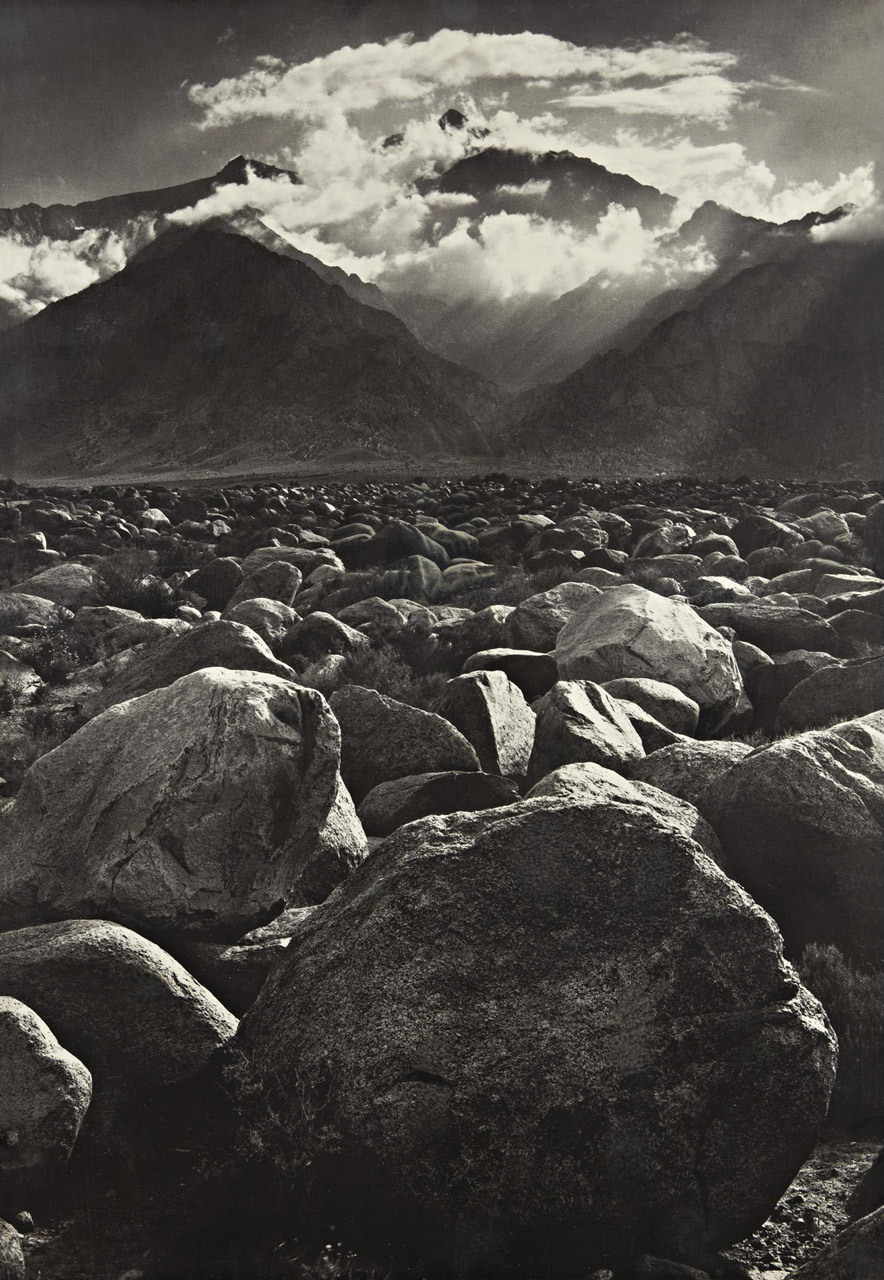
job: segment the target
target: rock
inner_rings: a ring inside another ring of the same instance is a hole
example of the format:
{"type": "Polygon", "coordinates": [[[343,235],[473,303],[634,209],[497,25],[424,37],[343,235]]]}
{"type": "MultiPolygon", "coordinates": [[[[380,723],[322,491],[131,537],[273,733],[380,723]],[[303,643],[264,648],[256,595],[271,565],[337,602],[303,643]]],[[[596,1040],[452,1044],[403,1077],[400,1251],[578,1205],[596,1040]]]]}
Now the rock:
{"type": "Polygon", "coordinates": [[[454,725],[474,748],[482,769],[487,773],[510,778],[525,778],[533,744],[535,728],[535,716],[518,687],[500,669],[463,674],[449,681],[437,708],[438,713],[454,725]]]}
{"type": "Polygon", "coordinates": [[[672,602],[638,585],[627,585],[606,591],[595,601],[575,613],[560,633],[556,645],[556,660],[561,678],[593,680],[602,683],[621,677],[649,678],[671,684],[711,715],[724,713],[736,704],[742,687],[739,672],[730,645],[687,605],[672,602]]]}
{"type": "Polygon", "coordinates": [[[303,575],[308,576],[321,565],[330,565],[344,573],[344,566],[334,552],[328,547],[282,546],[267,546],[252,550],[242,563],[242,568],[245,578],[273,562],[282,561],[297,568],[303,575]]]}
{"type": "Polygon", "coordinates": [[[755,666],[744,678],[745,689],[753,707],[753,727],[772,735],[780,705],[793,689],[808,676],[821,668],[840,665],[838,659],[829,654],[800,650],[796,650],[774,655],[768,664],[755,666]]]}
{"type": "Polygon", "coordinates": [[[71,622],[73,615],[71,611],[42,597],[29,595],[18,591],[14,592],[0,592],[0,636],[19,636],[31,634],[34,628],[56,630],[71,622]]]}
{"type": "Polygon", "coordinates": [[[228,557],[218,557],[199,569],[186,580],[186,589],[205,599],[208,608],[222,611],[227,607],[236,591],[244,580],[243,570],[235,559],[228,557]]]}
{"type": "Polygon", "coordinates": [[[44,1183],[69,1157],[92,1097],[92,1079],[89,1070],[60,1044],[46,1023],[20,1000],[0,995],[0,1189],[6,1192],[22,1178],[29,1187],[33,1181],[44,1183]]]}
{"type": "Polygon", "coordinates": [[[352,873],[368,854],[368,845],[365,832],[359,819],[350,793],[339,774],[332,804],[320,829],[314,850],[298,881],[296,896],[306,905],[321,902],[344,880],[352,873]]]}
{"type": "Polygon", "coordinates": [[[90,703],[87,710],[93,717],[123,701],[169,686],[182,677],[210,667],[223,667],[234,671],[264,673],[289,681],[295,676],[292,669],[275,658],[264,641],[249,628],[239,623],[228,621],[217,621],[174,635],[151,646],[139,655],[138,660],[110,682],[90,703]]]}
{"type": "Polygon", "coordinates": [[[787,1280],[879,1280],[884,1273],[884,1207],[852,1223],[837,1234],[823,1250],[798,1269],[790,1274],[787,1280]]]}
{"type": "Polygon", "coordinates": [[[719,777],[752,752],[753,748],[747,743],[723,741],[684,742],[659,749],[627,766],[625,773],[630,780],[646,782],[661,790],[685,800],[698,807],[707,788],[719,777]]]}
{"type": "Polygon", "coordinates": [[[552,650],[556,643],[556,638],[562,628],[575,611],[600,598],[602,594],[599,589],[586,582],[564,582],[546,591],[535,594],[522,602],[507,619],[505,629],[510,643],[513,647],[541,652],[552,650]]]}
{"type": "Polygon", "coordinates": [[[289,941],[285,939],[246,945],[230,945],[208,942],[186,942],[180,949],[181,958],[185,963],[188,972],[214,996],[237,1018],[242,1016],[253,1004],[270,972],[285,954],[289,941]]]}
{"type": "Polygon", "coordinates": [[[0,843],[4,848],[0,918],[9,925],[62,917],[101,915],[161,935],[180,932],[232,941],[248,928],[278,912],[298,890],[298,879],[315,854],[318,836],[333,804],[338,782],[339,730],[322,695],[273,676],[210,667],[96,717],[29,769],[14,804],[0,816],[0,843]]]}
{"type": "Polygon", "coordinates": [[[31,596],[46,599],[75,613],[83,606],[94,606],[100,603],[95,584],[95,574],[91,568],[75,561],[66,561],[46,569],[10,590],[31,596]]]}
{"type": "Polygon", "coordinates": [[[520,798],[515,782],[485,773],[448,771],[403,777],[379,784],[368,793],[359,806],[358,815],[368,836],[386,837],[404,824],[426,816],[448,814],[459,811],[478,811],[513,803],[520,798]]]}
{"type": "Polygon", "coordinates": [[[695,701],[687,697],[672,685],[658,680],[643,678],[622,678],[606,682],[603,687],[610,696],[635,703],[662,724],[679,734],[690,735],[696,731],[699,717],[699,707],[695,701]]]}
{"type": "Polygon", "coordinates": [[[26,1272],[26,1266],[19,1233],[4,1220],[0,1219],[0,1280],[25,1280],[26,1272]]]}
{"type": "Polygon", "coordinates": [[[840,641],[839,650],[840,657],[866,657],[870,651],[884,649],[884,617],[858,609],[848,608],[830,616],[828,620],[833,629],[837,632],[840,641]]]}
{"type": "Polygon", "coordinates": [[[31,702],[40,690],[46,686],[30,665],[0,648],[0,696],[4,693],[17,705],[23,705],[31,702]]]}
{"type": "Polygon", "coordinates": [[[357,804],[379,783],[418,773],[480,770],[479,761],[474,749],[459,731],[443,717],[406,705],[373,690],[351,685],[338,690],[330,697],[329,703],[341,726],[341,774],[347,787],[357,804]]]}
{"type": "Polygon", "coordinates": [[[721,862],[721,851],[718,839],[710,826],[693,805],[642,781],[630,781],[609,769],[588,762],[563,765],[549,773],[526,794],[525,799],[555,798],[565,803],[575,801],[605,806],[611,801],[624,805],[635,804],[651,810],[663,819],[672,823],[687,836],[697,842],[714,861],[721,862]]]}
{"type": "Polygon", "coordinates": [[[691,739],[670,729],[636,703],[624,698],[614,699],[620,709],[625,713],[640,739],[645,753],[651,753],[671,745],[691,739]]]}
{"type": "Polygon", "coordinates": [[[397,567],[386,570],[383,578],[382,589],[386,598],[406,597],[416,601],[432,601],[441,593],[443,582],[441,570],[433,560],[421,555],[408,556],[397,567]]]}
{"type": "Polygon", "coordinates": [[[366,653],[371,645],[366,635],[345,622],[322,611],[316,611],[307,617],[297,621],[286,634],[279,648],[280,656],[285,660],[304,658],[316,661],[334,654],[350,656],[360,652],[366,653]]]}
{"type": "Polygon", "coordinates": [[[587,761],[621,772],[628,763],[645,755],[641,740],[621,705],[595,683],[575,680],[559,682],[535,704],[536,724],[534,743],[528,769],[528,780],[532,785],[561,765],[587,761]]]}
{"type": "Polygon", "coordinates": [[[776,733],[797,732],[830,724],[834,721],[853,719],[884,708],[884,673],[880,658],[861,659],[843,664],[822,666],[797,683],[779,705],[774,725],[776,733]]]}
{"type": "Polygon", "coordinates": [[[701,617],[713,627],[727,626],[732,628],[740,638],[756,645],[769,654],[773,654],[800,649],[838,654],[839,648],[838,636],[827,621],[806,609],[776,603],[771,596],[762,601],[736,602],[703,606],[698,611],[701,617]]]}
{"type": "Polygon", "coordinates": [[[672,824],[636,804],[587,805],[553,798],[525,801],[499,810],[423,819],[394,832],[339,892],[305,919],[240,1027],[231,1068],[243,1084],[245,1140],[265,1151],[291,1210],[335,1223],[345,1244],[384,1266],[422,1274],[577,1274],[646,1252],[687,1259],[741,1239],[763,1222],[812,1148],[834,1080],[835,1041],[819,1003],[799,985],[770,919],[672,824]]]}
{"type": "Polygon", "coordinates": [[[492,648],[474,653],[464,663],[461,673],[466,674],[481,670],[501,670],[521,689],[527,701],[532,702],[550,690],[558,679],[558,671],[554,655],[525,650],[504,648],[492,648]]]}
{"type": "Polygon", "coordinates": [[[884,870],[881,853],[884,836],[884,732],[868,723],[857,721],[779,741],[750,754],[711,784],[698,805],[719,836],[725,854],[724,870],[746,888],[780,925],[790,954],[798,956],[809,942],[832,943],[855,964],[879,964],[884,926],[884,870]]]}
{"type": "Polygon", "coordinates": [[[268,645],[278,645],[285,635],[300,619],[296,611],[286,604],[268,597],[251,597],[229,607],[224,614],[224,620],[248,627],[268,645]]]}
{"type": "Polygon", "coordinates": [[[287,606],[291,607],[302,580],[301,571],[293,565],[282,560],[273,560],[263,564],[243,579],[241,583],[237,586],[226,607],[227,612],[241,602],[256,598],[265,598],[278,601],[287,606]]]}
{"type": "Polygon", "coordinates": [[[106,1111],[125,1093],[171,1084],[194,1076],[236,1029],[236,1019],[165,951],[126,928],[104,921],[75,920],[0,933],[0,989],[33,1009],[49,1025],[67,1049],[83,1062],[93,1075],[94,1105],[106,1111]]]}
{"type": "Polygon", "coordinates": [[[790,549],[804,542],[803,535],[797,529],[772,518],[757,514],[742,516],[731,529],[730,535],[744,558],[756,550],[774,548],[790,549]]]}
{"type": "Polygon", "coordinates": [[[736,601],[755,598],[749,587],[723,576],[700,576],[692,580],[686,592],[692,604],[699,606],[715,603],[736,601]]]}

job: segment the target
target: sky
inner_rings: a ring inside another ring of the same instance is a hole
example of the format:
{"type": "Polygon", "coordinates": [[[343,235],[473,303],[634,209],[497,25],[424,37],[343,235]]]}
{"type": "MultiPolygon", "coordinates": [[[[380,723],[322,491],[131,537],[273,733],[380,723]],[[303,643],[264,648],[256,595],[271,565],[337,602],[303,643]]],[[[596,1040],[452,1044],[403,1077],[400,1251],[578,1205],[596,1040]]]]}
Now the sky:
{"type": "MultiPolygon", "coordinates": [[[[878,217],[884,98],[883,5],[869,0],[450,0],[424,3],[378,0],[0,0],[0,65],[4,110],[0,142],[0,206],[77,200],[174,184],[215,172],[238,153],[297,169],[302,187],[265,181],[223,190],[207,204],[179,216],[185,223],[255,205],[299,246],[391,289],[421,289],[456,301],[477,291],[554,296],[592,276],[663,272],[669,285],[710,266],[708,259],[675,259],[632,211],[611,207],[593,234],[580,234],[537,213],[537,199],[525,212],[486,218],[477,237],[465,200],[456,226],[440,240],[432,236],[440,200],[418,195],[413,179],[458,160],[475,140],[437,126],[439,112],[455,104],[502,146],[539,151],[568,149],[677,196],[679,219],[710,197],[741,212],[780,221],[850,201],[878,217]],[[384,150],[380,140],[394,131],[405,133],[401,147],[384,150]]],[[[0,291],[30,311],[123,265],[130,247],[122,240],[87,236],[73,248],[52,241],[29,251],[12,239],[0,244],[0,291]]]]}

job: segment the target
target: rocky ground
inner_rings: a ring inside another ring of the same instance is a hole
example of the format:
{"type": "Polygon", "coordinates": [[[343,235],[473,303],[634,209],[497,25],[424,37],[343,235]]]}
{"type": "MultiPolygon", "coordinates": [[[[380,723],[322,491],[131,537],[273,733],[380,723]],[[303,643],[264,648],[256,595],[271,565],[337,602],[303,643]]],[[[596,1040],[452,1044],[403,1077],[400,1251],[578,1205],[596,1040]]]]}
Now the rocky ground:
{"type": "Polygon", "coordinates": [[[884,741],[884,498],[871,483],[523,480],[496,473],[459,480],[306,479],[295,482],[6,487],[0,512],[0,1210],[0,1277],[129,1277],[559,1276],[869,1280],[884,1273],[880,1174],[871,1169],[884,1127],[881,974],[884,741]]]}

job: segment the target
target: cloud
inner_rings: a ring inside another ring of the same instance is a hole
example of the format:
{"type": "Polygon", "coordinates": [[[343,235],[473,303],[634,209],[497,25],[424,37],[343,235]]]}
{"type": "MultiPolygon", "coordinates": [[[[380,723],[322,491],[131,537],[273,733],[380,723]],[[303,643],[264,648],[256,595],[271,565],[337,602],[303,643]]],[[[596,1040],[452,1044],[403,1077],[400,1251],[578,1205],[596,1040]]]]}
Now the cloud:
{"type": "Polygon", "coordinates": [[[719,75],[681,76],[653,86],[608,88],[592,91],[582,88],[563,97],[551,99],[551,105],[597,110],[602,109],[625,115],[653,115],[697,120],[721,125],[727,122],[745,91],[745,86],[719,75]]]}
{"type": "Polygon", "coordinates": [[[33,246],[14,234],[0,235],[0,299],[17,318],[24,319],[38,312],[48,304],[75,293],[121,270],[133,250],[149,240],[152,234],[152,224],[134,223],[126,237],[99,228],[85,231],[76,239],[69,241],[45,238],[33,246]]]}
{"type": "Polygon", "coordinates": [[[496,193],[501,195],[518,198],[535,199],[542,199],[548,194],[551,184],[550,180],[541,180],[530,180],[521,184],[504,183],[495,188],[496,193]]]}
{"type": "MultiPolygon", "coordinates": [[[[240,76],[224,78],[213,85],[197,84],[189,87],[189,99],[203,111],[203,127],[228,125],[257,118],[287,118],[309,121],[371,109],[383,103],[425,100],[438,92],[462,92],[472,85],[516,78],[537,87],[577,81],[608,97],[616,111],[617,87],[636,80],[705,82],[720,80],[738,61],[733,53],[711,50],[706,43],[686,35],[633,48],[613,47],[584,47],[540,33],[496,34],[444,29],[419,42],[407,33],[381,43],[365,43],[355,48],[347,46],[307,62],[286,66],[278,59],[264,55],[240,76]]],[[[626,109],[633,113],[644,89],[635,87],[626,109]]],[[[718,109],[723,110],[724,90],[720,90],[718,109]]],[[[734,86],[733,98],[739,97],[739,86],[734,86]]]]}

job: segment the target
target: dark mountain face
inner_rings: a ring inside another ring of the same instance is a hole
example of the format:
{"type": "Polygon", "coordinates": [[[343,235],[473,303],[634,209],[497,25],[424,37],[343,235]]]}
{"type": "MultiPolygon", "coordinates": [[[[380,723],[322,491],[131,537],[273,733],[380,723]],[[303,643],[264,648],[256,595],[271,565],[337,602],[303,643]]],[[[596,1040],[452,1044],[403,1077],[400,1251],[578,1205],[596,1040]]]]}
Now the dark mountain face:
{"type": "Polygon", "coordinates": [[[513,437],[524,447],[536,449],[540,441],[563,450],[615,452],[638,467],[652,458],[657,466],[696,469],[822,473],[846,468],[855,473],[876,474],[880,467],[880,425],[884,396],[884,249],[881,245],[811,244],[788,259],[747,268],[707,295],[691,310],[677,312],[652,329],[629,354],[618,349],[594,358],[558,385],[533,392],[523,403],[523,415],[513,437]]]}
{"type": "Polygon", "coordinates": [[[198,229],[160,253],[158,243],[114,277],[59,302],[0,337],[0,398],[4,406],[3,450],[18,473],[46,474],[271,457],[312,457],[347,446],[409,456],[444,450],[473,455],[486,450],[479,419],[496,397],[485,381],[426,352],[395,316],[357,302],[302,263],[276,255],[248,238],[214,229],[198,229]]]}
{"type": "Polygon", "coordinates": [[[464,212],[475,218],[498,213],[533,213],[570,223],[579,229],[592,231],[611,203],[639,210],[644,226],[660,226],[666,223],[676,203],[675,198],[638,182],[627,175],[611,173],[601,165],[566,151],[534,154],[489,147],[463,158],[441,175],[417,184],[423,192],[463,193],[474,197],[476,205],[468,209],[440,210],[439,235],[444,234],[464,212]]]}
{"type": "Polygon", "coordinates": [[[9,209],[0,209],[0,235],[14,233],[28,244],[35,244],[44,239],[73,240],[85,230],[98,229],[122,232],[131,222],[147,217],[156,217],[190,207],[222,186],[230,184],[246,184],[249,169],[262,178],[284,176],[294,183],[300,182],[296,174],[238,155],[215,175],[167,188],[107,197],[72,205],[55,204],[44,208],[36,204],[29,204],[9,209]]]}

